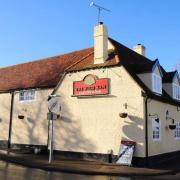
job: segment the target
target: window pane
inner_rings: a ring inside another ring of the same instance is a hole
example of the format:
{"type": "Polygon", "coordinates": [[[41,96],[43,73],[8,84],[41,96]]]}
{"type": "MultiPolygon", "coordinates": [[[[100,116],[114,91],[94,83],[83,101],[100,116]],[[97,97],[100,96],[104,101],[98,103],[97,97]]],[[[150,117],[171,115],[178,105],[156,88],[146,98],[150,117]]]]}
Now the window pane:
{"type": "Polygon", "coordinates": [[[174,84],[173,85],[173,98],[179,100],[180,100],[180,87],[178,85],[174,84]]]}
{"type": "Polygon", "coordinates": [[[152,79],[153,83],[152,81],[153,85],[153,91],[158,93],[162,93],[162,81],[161,77],[155,74],[153,74],[152,79]]]}
{"type": "Polygon", "coordinates": [[[19,100],[22,101],[34,100],[35,98],[35,90],[23,90],[25,91],[20,91],[19,96],[19,100]]]}
{"type": "Polygon", "coordinates": [[[158,122],[157,119],[153,118],[152,119],[152,136],[153,140],[160,140],[160,119],[158,122]]]}
{"type": "Polygon", "coordinates": [[[180,139],[180,122],[177,122],[176,124],[176,128],[174,132],[174,137],[178,139],[180,139]]]}

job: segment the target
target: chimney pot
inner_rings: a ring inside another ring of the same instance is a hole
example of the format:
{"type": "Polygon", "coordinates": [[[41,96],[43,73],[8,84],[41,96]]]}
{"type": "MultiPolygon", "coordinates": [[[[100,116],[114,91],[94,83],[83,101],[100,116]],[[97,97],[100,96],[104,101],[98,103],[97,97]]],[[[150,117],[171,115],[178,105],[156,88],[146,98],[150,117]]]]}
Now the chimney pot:
{"type": "Polygon", "coordinates": [[[145,46],[143,46],[143,45],[139,43],[133,47],[133,50],[137,53],[141,55],[145,56],[145,46]]]}

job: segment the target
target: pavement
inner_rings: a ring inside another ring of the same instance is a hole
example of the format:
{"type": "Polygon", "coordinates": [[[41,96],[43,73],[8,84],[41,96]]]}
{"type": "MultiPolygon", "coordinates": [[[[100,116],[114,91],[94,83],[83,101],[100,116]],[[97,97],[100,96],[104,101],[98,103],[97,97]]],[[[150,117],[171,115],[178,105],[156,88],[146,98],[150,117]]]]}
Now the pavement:
{"type": "Polygon", "coordinates": [[[136,167],[124,166],[113,163],[108,163],[96,161],[87,160],[69,159],[64,159],[59,156],[61,155],[55,155],[53,160],[50,164],[48,161],[48,154],[34,154],[23,153],[7,149],[5,150],[0,150],[0,160],[13,163],[24,166],[32,168],[43,169],[41,170],[52,171],[63,172],[79,174],[94,175],[101,175],[122,176],[156,176],[163,175],[176,174],[180,172],[180,164],[178,168],[178,166],[168,166],[152,168],[144,168],[136,167]]]}

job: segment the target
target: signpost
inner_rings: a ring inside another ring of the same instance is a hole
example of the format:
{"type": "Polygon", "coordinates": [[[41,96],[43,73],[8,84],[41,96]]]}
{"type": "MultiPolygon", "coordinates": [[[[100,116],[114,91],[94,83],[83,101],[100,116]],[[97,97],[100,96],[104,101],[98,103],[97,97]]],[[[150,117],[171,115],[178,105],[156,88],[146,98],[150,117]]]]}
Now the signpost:
{"type": "Polygon", "coordinates": [[[57,95],[51,95],[49,100],[48,101],[48,106],[49,112],[47,114],[47,119],[48,119],[50,124],[49,125],[49,140],[48,144],[49,148],[49,162],[50,164],[53,158],[53,149],[54,131],[53,132],[54,120],[56,120],[57,119],[59,114],[60,114],[61,107],[60,105],[59,96],[57,95]]]}

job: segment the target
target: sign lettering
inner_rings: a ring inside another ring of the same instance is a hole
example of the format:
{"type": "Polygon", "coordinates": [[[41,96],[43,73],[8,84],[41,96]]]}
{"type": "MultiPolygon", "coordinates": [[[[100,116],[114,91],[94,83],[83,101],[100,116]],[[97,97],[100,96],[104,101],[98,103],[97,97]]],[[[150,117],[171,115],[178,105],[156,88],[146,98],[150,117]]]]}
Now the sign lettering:
{"type": "Polygon", "coordinates": [[[88,75],[81,81],[77,81],[73,83],[73,95],[75,96],[92,95],[104,95],[109,94],[109,80],[108,78],[98,79],[97,76],[92,75],[88,75]]]}

